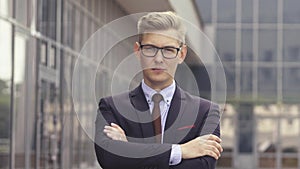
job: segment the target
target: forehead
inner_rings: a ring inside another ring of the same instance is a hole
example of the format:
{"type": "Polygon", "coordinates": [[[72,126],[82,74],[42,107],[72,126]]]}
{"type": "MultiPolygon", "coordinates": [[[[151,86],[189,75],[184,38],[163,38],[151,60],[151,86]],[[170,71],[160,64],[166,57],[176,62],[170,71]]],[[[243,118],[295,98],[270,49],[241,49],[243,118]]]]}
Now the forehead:
{"type": "Polygon", "coordinates": [[[148,43],[160,45],[178,45],[180,42],[179,38],[178,40],[177,32],[173,30],[166,30],[168,31],[163,31],[147,32],[143,34],[142,38],[142,42],[144,43],[148,43]]]}

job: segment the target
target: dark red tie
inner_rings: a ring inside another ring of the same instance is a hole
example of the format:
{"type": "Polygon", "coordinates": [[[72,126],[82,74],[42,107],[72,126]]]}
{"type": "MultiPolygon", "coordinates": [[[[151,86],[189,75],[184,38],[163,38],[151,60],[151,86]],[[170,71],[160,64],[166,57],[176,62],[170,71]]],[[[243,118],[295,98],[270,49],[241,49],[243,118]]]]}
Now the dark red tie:
{"type": "Polygon", "coordinates": [[[152,112],[152,116],[154,128],[156,138],[156,142],[159,143],[161,143],[161,117],[160,108],[159,104],[160,102],[163,98],[163,96],[161,94],[157,93],[152,96],[152,100],[154,103],[153,111],[152,112]]]}

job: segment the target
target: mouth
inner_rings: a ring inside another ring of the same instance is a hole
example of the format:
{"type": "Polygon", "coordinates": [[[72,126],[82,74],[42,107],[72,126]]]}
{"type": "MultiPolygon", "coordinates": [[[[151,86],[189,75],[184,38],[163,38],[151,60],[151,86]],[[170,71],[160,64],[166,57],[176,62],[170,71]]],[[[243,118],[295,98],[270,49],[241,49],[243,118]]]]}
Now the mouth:
{"type": "Polygon", "coordinates": [[[151,68],[152,71],[156,73],[160,73],[165,71],[165,69],[163,68],[151,68]]]}

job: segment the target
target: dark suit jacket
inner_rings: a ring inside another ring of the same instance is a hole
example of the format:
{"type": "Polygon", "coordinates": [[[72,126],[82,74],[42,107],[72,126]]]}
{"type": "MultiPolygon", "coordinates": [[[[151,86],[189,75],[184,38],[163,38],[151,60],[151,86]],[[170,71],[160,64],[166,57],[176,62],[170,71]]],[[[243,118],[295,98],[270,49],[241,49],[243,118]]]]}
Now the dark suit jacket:
{"type": "Polygon", "coordinates": [[[178,169],[211,169],[215,168],[216,160],[209,156],[186,160],[182,160],[180,164],[173,166],[169,166],[169,162],[172,144],[180,144],[185,143],[201,135],[212,134],[220,136],[219,120],[220,118],[218,106],[207,100],[189,94],[181,89],[177,86],[171,103],[165,127],[164,140],[164,144],[159,144],[155,143],[154,130],[151,120],[148,103],[147,104],[141,85],[130,92],[126,92],[118,95],[101,99],[99,105],[96,122],[95,139],[95,150],[98,162],[105,169],[163,169],[167,168],[178,169]],[[125,132],[129,142],[115,141],[108,138],[103,132],[104,125],[112,123],[118,124],[125,132]]]}

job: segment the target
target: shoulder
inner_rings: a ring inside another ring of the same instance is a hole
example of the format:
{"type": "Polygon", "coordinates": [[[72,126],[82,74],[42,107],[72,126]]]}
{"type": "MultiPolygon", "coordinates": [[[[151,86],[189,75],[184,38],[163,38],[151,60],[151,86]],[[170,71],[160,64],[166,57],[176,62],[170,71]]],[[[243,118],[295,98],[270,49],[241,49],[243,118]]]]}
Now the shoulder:
{"type": "Polygon", "coordinates": [[[112,103],[120,103],[124,102],[128,103],[128,101],[129,101],[131,97],[133,97],[137,95],[141,95],[143,93],[141,87],[141,85],[132,90],[124,91],[124,92],[112,95],[100,98],[99,103],[99,105],[104,102],[105,103],[109,104],[110,105],[115,105],[112,103]]]}
{"type": "Polygon", "coordinates": [[[124,100],[125,99],[129,99],[130,93],[130,91],[125,91],[127,92],[123,92],[118,94],[113,95],[100,98],[98,104],[99,102],[99,106],[102,103],[110,104],[110,105],[114,103],[116,101],[124,100]]]}
{"type": "Polygon", "coordinates": [[[185,98],[186,99],[188,104],[194,104],[199,105],[199,109],[205,110],[203,109],[207,110],[206,111],[210,109],[217,109],[219,108],[218,104],[213,102],[210,100],[203,98],[202,97],[193,95],[188,92],[181,89],[179,90],[181,90],[181,94],[183,94],[185,98]]]}

